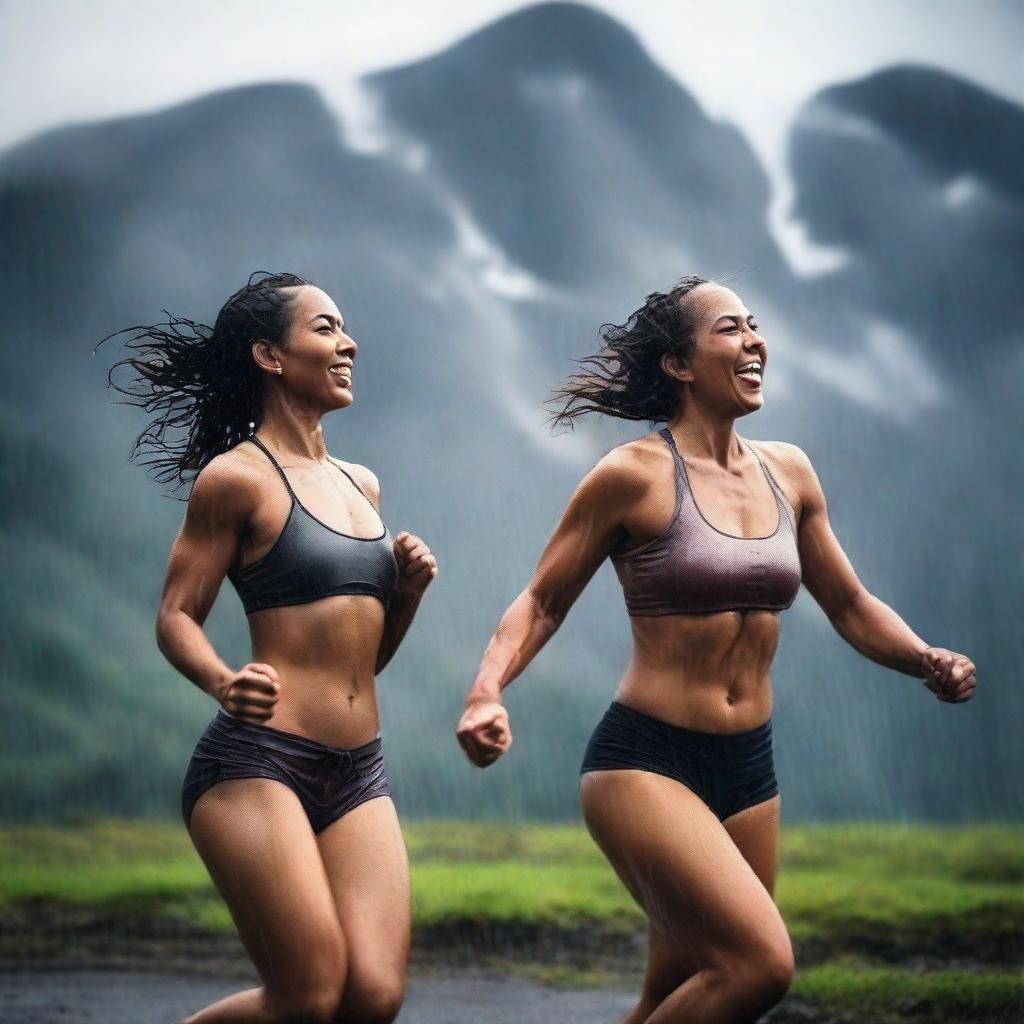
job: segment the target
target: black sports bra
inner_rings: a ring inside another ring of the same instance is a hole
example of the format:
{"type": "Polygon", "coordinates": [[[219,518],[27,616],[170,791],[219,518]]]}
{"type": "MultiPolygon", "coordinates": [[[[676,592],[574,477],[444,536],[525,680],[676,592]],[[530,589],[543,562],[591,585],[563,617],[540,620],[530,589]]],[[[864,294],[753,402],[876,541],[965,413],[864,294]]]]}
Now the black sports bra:
{"type": "MultiPolygon", "coordinates": [[[[227,573],[241,600],[246,614],[272,607],[306,603],[337,594],[363,594],[377,597],[387,608],[398,579],[398,566],[393,550],[393,541],[385,523],[382,535],[374,538],[355,537],[330,528],[308,512],[297,498],[280,466],[263,443],[253,434],[248,438],[262,449],[276,468],[293,501],[285,525],[269,551],[254,563],[240,568],[234,565],[227,573]]],[[[347,472],[338,466],[360,493],[366,496],[347,472]]]]}

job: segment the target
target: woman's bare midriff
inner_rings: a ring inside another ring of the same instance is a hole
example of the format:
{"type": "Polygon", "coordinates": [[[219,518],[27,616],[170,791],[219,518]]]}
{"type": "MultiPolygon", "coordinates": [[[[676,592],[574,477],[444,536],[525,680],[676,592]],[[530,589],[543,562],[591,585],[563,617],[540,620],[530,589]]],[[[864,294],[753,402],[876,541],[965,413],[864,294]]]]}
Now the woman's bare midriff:
{"type": "Polygon", "coordinates": [[[329,746],[351,748],[371,741],[380,729],[375,687],[375,665],[385,617],[383,605],[376,597],[365,595],[335,595],[304,604],[282,606],[261,610],[248,616],[252,641],[252,661],[269,664],[277,671],[281,690],[271,717],[262,724],[312,739],[329,746]]]}
{"type": "Polygon", "coordinates": [[[769,670],[778,642],[778,612],[754,609],[699,614],[676,614],[660,616],[634,616],[630,618],[634,641],[633,655],[616,692],[615,700],[640,712],[669,723],[694,730],[724,734],[742,732],[758,727],[769,718],[773,709],[769,670]]]}

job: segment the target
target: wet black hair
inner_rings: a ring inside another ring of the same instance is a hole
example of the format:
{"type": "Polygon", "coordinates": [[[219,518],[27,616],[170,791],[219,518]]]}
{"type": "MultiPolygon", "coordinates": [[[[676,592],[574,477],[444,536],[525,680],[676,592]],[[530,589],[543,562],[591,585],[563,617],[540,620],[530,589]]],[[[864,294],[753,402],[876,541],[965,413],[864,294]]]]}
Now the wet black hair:
{"type": "Polygon", "coordinates": [[[128,459],[132,462],[145,444],[163,456],[140,463],[162,467],[155,478],[162,483],[178,478],[176,488],[185,482],[185,471],[199,472],[214,457],[234,447],[260,426],[265,390],[263,375],[251,353],[252,344],[260,339],[285,348],[295,292],[288,290],[314,283],[293,274],[258,271],[222,305],[212,328],[164,310],[168,323],[128,327],[103,338],[94,349],[116,335],[131,334],[125,345],[141,354],[117,361],[108,372],[107,384],[130,398],[115,404],[135,405],[148,411],[163,411],[136,439],[128,459]],[[113,370],[126,363],[140,374],[128,384],[141,386],[140,390],[125,389],[112,381],[113,370]],[[169,427],[186,431],[179,445],[166,441],[164,435],[169,427]]]}
{"type": "Polygon", "coordinates": [[[548,403],[560,403],[562,408],[548,417],[551,425],[566,424],[572,428],[577,417],[589,412],[597,412],[620,418],[658,423],[670,421],[679,402],[672,381],[659,364],[664,353],[674,353],[682,362],[688,360],[694,348],[696,320],[691,304],[682,301],[693,288],[710,281],[696,276],[685,276],[668,292],[652,292],[646,298],[643,305],[632,313],[623,324],[603,324],[599,332],[604,344],[598,353],[574,361],[587,368],[574,375],[548,399],[548,403]]]}

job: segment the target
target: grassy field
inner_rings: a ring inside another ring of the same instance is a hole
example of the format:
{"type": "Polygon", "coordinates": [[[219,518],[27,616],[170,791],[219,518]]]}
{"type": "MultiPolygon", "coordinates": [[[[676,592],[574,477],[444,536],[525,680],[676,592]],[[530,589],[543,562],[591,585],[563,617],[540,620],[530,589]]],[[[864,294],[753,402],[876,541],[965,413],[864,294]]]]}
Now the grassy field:
{"type": "MultiPolygon", "coordinates": [[[[792,993],[832,1010],[855,1012],[854,1019],[935,1021],[1024,1021],[1024,827],[1001,825],[962,827],[851,824],[784,828],[777,900],[795,943],[799,968],[792,993]]],[[[582,828],[424,821],[404,827],[412,862],[416,945],[435,949],[449,941],[475,945],[516,961],[550,960],[551,976],[567,981],[608,976],[601,950],[614,950],[608,961],[621,965],[623,950],[632,950],[628,970],[639,970],[636,935],[644,919],[582,828]],[[549,952],[562,946],[572,952],[565,958],[549,952]]],[[[92,913],[107,921],[147,919],[211,934],[234,932],[231,921],[180,825],[104,820],[74,828],[10,827],[0,830],[0,921],[22,938],[17,948],[33,949],[32,919],[80,921],[92,913]]],[[[8,942],[3,952],[8,961],[15,946],[8,942]]]]}

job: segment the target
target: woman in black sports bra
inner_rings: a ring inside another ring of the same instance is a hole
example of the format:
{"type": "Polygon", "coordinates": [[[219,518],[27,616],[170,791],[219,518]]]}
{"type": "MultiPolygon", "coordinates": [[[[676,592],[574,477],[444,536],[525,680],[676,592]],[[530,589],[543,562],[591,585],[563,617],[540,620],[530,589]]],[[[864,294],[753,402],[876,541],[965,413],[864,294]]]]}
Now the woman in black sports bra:
{"type": "MultiPolygon", "coordinates": [[[[421,539],[403,531],[394,538],[380,516],[380,487],[370,470],[328,456],[320,421],[325,414],[353,403],[353,366],[357,349],[335,304],[323,290],[292,274],[252,278],[220,310],[213,329],[170,316],[166,326],[135,328],[130,344],[149,356],[122,360],[139,372],[148,394],[120,389],[144,406],[168,410],[163,423],[188,428],[183,447],[162,461],[167,479],[197,469],[181,531],[172,548],[157,621],[157,643],[171,664],[220,704],[188,764],[182,791],[182,815],[192,839],[231,913],[263,984],[226,998],[188,1017],[188,1022],[393,1021],[403,999],[410,930],[409,868],[383,760],[374,680],[398,647],[438,566],[421,539]],[[214,651],[202,628],[225,576],[232,582],[249,620],[254,660],[234,671],[214,651]]],[[[137,439],[133,457],[143,439],[163,437],[152,425],[137,439]]]]}
{"type": "Polygon", "coordinates": [[[969,658],[923,642],[894,611],[863,588],[829,526],[824,495],[806,454],[788,442],[748,442],[736,435],[735,421],[762,408],[767,345],[738,295],[715,283],[691,276],[667,293],[653,293],[624,325],[606,325],[604,349],[555,396],[566,401],[555,421],[570,422],[586,411],[667,424],[663,429],[614,448],[587,474],[572,497],[528,585],[502,617],[470,689],[456,735],[476,765],[488,766],[510,747],[512,737],[500,692],[525,669],[562,622],[591,576],[608,556],[620,578],[635,647],[612,704],[591,737],[581,768],[581,802],[588,829],[649,919],[648,965],[640,1001],[620,1024],[691,1022],[726,1024],[754,1021],[782,998],[795,972],[790,939],[773,900],[780,799],[772,762],[770,665],[777,646],[780,613],[791,605],[802,581],[843,638],[870,659],[917,678],[942,701],[957,703],[971,698],[977,681],[969,658]]]}

